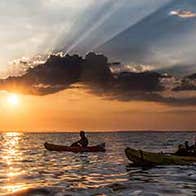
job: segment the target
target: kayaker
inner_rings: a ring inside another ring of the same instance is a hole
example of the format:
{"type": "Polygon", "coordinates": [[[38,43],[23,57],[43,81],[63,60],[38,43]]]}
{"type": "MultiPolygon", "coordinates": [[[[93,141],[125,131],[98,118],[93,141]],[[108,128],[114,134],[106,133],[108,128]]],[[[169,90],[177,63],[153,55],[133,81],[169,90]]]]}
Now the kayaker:
{"type": "Polygon", "coordinates": [[[70,146],[74,147],[72,146],[78,146],[87,147],[88,145],[88,140],[86,136],[84,131],[80,131],[80,135],[81,139],[79,141],[75,142],[70,146]]]}
{"type": "Polygon", "coordinates": [[[180,144],[179,146],[178,144],[178,149],[176,153],[175,152],[176,155],[185,156],[187,153],[187,151],[184,145],[180,144]]]}
{"type": "Polygon", "coordinates": [[[184,143],[186,151],[189,152],[190,148],[189,143],[188,141],[184,141],[186,142],[184,143]]]}
{"type": "Polygon", "coordinates": [[[196,152],[195,149],[195,145],[189,146],[189,142],[187,141],[185,141],[184,145],[180,144],[178,147],[178,149],[176,153],[175,152],[176,155],[185,156],[195,156],[196,155],[195,152],[196,152]]]}

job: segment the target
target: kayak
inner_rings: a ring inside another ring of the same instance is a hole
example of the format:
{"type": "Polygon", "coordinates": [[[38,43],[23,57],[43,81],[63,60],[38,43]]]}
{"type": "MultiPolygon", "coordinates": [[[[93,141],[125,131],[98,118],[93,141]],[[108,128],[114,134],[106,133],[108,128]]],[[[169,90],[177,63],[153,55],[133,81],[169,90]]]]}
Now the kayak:
{"type": "Polygon", "coordinates": [[[67,146],[52,144],[46,142],[44,145],[47,150],[52,151],[57,151],[61,152],[64,151],[77,153],[82,152],[103,152],[107,151],[105,149],[105,143],[98,145],[94,146],[82,147],[78,146],[70,147],[72,146],[67,146]]]}
{"type": "Polygon", "coordinates": [[[170,154],[158,153],[148,152],[134,149],[130,148],[126,148],[125,151],[125,153],[128,159],[134,163],[134,165],[141,166],[145,166],[164,165],[191,165],[195,163],[196,163],[196,156],[179,156],[170,154]]]}

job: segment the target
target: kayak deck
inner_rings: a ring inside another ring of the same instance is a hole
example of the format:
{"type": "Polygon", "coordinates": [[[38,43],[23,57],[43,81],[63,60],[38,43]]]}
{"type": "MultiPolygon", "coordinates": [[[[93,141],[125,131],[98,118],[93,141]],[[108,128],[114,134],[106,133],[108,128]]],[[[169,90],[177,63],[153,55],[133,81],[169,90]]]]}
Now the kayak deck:
{"type": "Polygon", "coordinates": [[[125,151],[125,153],[128,159],[134,163],[136,165],[141,166],[145,166],[150,165],[148,166],[159,165],[188,165],[196,163],[196,157],[183,156],[171,155],[160,153],[156,153],[143,151],[130,148],[126,148],[125,151]]]}
{"type": "Polygon", "coordinates": [[[105,149],[105,143],[98,145],[94,146],[82,147],[78,146],[70,147],[72,146],[67,146],[52,144],[46,142],[44,145],[46,149],[50,151],[54,151],[63,152],[63,151],[72,152],[78,153],[79,152],[103,152],[107,151],[105,149]]]}

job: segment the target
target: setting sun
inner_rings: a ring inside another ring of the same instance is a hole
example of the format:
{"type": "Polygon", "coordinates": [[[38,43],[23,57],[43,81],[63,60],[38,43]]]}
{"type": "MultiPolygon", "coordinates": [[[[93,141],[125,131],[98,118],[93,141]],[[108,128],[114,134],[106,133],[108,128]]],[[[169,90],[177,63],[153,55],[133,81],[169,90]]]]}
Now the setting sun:
{"type": "Polygon", "coordinates": [[[11,94],[13,95],[9,95],[7,98],[7,102],[11,105],[18,105],[19,103],[19,96],[15,94],[11,94]]]}

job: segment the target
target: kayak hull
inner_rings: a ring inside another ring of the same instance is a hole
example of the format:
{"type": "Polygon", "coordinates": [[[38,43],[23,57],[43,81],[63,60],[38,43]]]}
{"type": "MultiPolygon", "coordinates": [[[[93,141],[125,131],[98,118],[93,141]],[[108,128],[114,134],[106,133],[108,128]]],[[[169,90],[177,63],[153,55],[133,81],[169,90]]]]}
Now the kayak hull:
{"type": "Polygon", "coordinates": [[[143,151],[130,148],[126,148],[125,151],[125,153],[128,159],[134,163],[134,164],[139,166],[143,166],[164,165],[188,165],[196,163],[196,157],[181,156],[164,154],[162,153],[156,153],[143,151]]]}
{"type": "Polygon", "coordinates": [[[51,151],[66,152],[72,152],[76,153],[83,152],[103,152],[107,151],[105,149],[105,144],[102,144],[95,146],[82,147],[78,146],[70,147],[72,146],[67,146],[52,144],[46,142],[44,145],[47,150],[51,151]]]}

